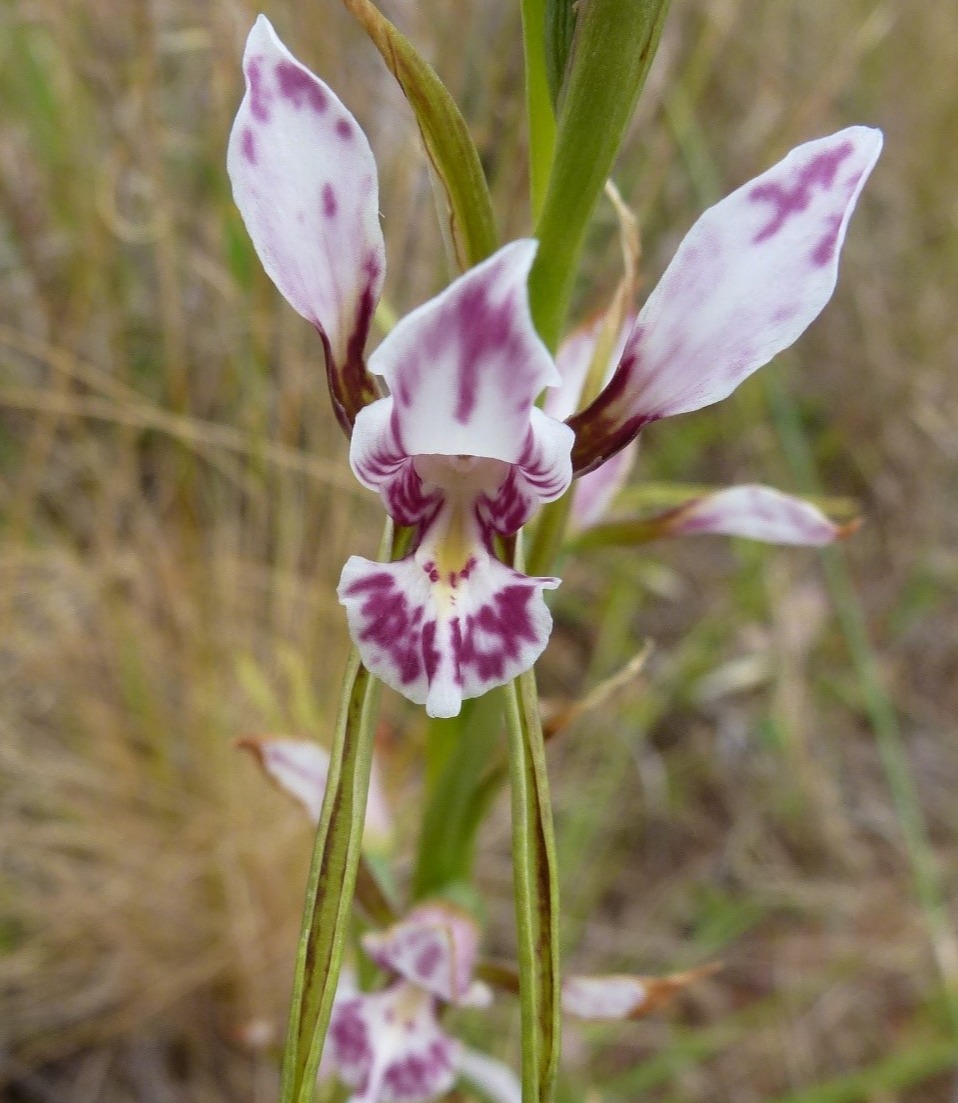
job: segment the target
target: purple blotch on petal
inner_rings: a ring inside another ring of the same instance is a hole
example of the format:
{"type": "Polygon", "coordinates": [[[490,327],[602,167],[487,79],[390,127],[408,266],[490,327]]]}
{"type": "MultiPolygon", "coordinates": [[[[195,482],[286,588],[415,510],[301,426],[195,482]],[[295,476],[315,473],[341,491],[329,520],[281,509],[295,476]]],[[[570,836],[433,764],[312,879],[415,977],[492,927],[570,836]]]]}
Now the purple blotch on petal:
{"type": "Polygon", "coordinates": [[[243,129],[242,138],[242,151],[244,156],[249,163],[255,165],[257,162],[257,158],[255,142],[255,136],[251,128],[247,127],[243,129]]]}
{"type": "Polygon", "coordinates": [[[250,109],[254,118],[260,122],[265,123],[269,121],[269,95],[264,86],[262,69],[264,60],[262,56],[251,57],[248,63],[247,72],[250,94],[250,109]]]}
{"type": "Polygon", "coordinates": [[[384,1076],[384,1081],[394,1095],[404,1099],[430,1098],[436,1094],[437,1083],[441,1084],[451,1070],[451,1063],[448,1044],[438,1040],[432,1043],[425,1055],[412,1053],[390,1065],[384,1076]]]}
{"type": "Polygon", "coordinates": [[[777,234],[789,218],[808,209],[815,188],[829,188],[833,186],[840,166],[854,151],[853,142],[846,140],[833,149],[821,152],[799,171],[793,187],[777,183],[768,182],[756,185],[749,194],[749,199],[754,202],[769,202],[774,208],[774,214],[771,219],[753,238],[753,244],[758,244],[777,234]]]}
{"type": "Polygon", "coordinates": [[[368,1034],[368,1027],[361,1014],[361,999],[355,998],[338,1003],[334,1009],[329,1028],[329,1037],[337,1061],[349,1065],[358,1065],[372,1059],[372,1054],[368,1034]]]}
{"type": "Polygon", "coordinates": [[[352,138],[353,130],[352,126],[348,119],[342,117],[337,120],[335,130],[341,139],[348,140],[352,138]]]}
{"type": "MultiPolygon", "coordinates": [[[[346,592],[350,597],[363,592],[367,594],[360,611],[366,624],[360,633],[361,641],[376,645],[389,655],[398,672],[401,683],[405,685],[418,679],[421,669],[421,662],[415,646],[418,624],[422,617],[422,609],[411,611],[406,596],[396,588],[392,575],[382,572],[361,579],[351,585],[346,592]]],[[[422,629],[424,637],[429,625],[422,629]]]]}
{"type": "Polygon", "coordinates": [[[297,109],[307,105],[318,114],[324,113],[328,104],[326,94],[312,75],[292,62],[284,60],[277,64],[275,71],[280,94],[292,103],[297,109]]]}
{"type": "Polygon", "coordinates": [[[833,259],[837,245],[837,241],[842,219],[840,215],[833,215],[828,220],[828,228],[825,234],[813,249],[810,258],[813,265],[820,268],[826,267],[833,259]]]}
{"type": "Polygon", "coordinates": [[[330,182],[323,184],[322,193],[323,212],[326,218],[331,219],[335,217],[338,209],[338,205],[335,192],[330,182]]]}
{"type": "Polygon", "coordinates": [[[415,960],[415,968],[419,976],[426,978],[430,978],[442,960],[442,950],[436,942],[430,942],[424,947],[415,960]]]}

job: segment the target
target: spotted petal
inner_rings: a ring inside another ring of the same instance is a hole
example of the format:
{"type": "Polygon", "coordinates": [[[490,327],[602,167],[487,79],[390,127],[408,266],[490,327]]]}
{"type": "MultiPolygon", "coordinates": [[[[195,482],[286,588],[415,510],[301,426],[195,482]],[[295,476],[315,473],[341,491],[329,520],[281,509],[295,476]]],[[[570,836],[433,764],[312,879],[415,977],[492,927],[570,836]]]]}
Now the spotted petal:
{"type": "Polygon", "coordinates": [[[777,544],[822,546],[846,534],[848,529],[834,524],[816,507],[808,502],[762,485],[742,485],[695,498],[662,516],[664,535],[720,534],[741,537],[777,544]]]}
{"type": "Polygon", "coordinates": [[[480,937],[478,925],[468,914],[452,905],[444,903],[432,903],[418,906],[404,918],[384,931],[369,931],[362,938],[363,949],[375,963],[384,969],[398,974],[446,1002],[474,1006],[487,1004],[491,995],[486,987],[472,979],[480,937]]]}
{"type": "Polygon", "coordinates": [[[398,481],[409,494],[411,457],[426,455],[484,457],[520,466],[530,479],[541,502],[560,496],[571,481],[571,431],[534,408],[535,400],[543,388],[561,382],[554,364],[531,322],[526,282],[537,247],[534,241],[522,240],[509,244],[452,283],[445,291],[407,316],[391,332],[370,357],[370,369],[385,378],[391,395],[359,415],[351,444],[350,463],[361,482],[382,494],[388,509],[393,509],[391,486],[398,481]]]}
{"type": "Polygon", "coordinates": [[[436,1019],[433,996],[404,980],[380,992],[357,995],[340,1001],[334,1006],[326,1042],[330,1065],[342,1081],[353,1090],[352,1103],[428,1103],[447,1092],[455,1081],[461,1045],[442,1031],[436,1019]]]}
{"type": "Polygon", "coordinates": [[[379,564],[354,556],[345,563],[337,595],[346,609],[351,634],[369,671],[415,703],[424,704],[430,716],[457,716],[463,699],[477,696],[507,682],[530,667],[545,648],[553,622],[541,593],[560,584],[556,578],[529,578],[494,560],[480,543],[473,547],[461,570],[442,574],[425,548],[399,563],[379,564]]]}
{"type": "Polygon", "coordinates": [[[360,408],[378,396],[373,381],[364,368],[363,350],[384,275],[385,251],[379,222],[376,166],[364,133],[333,92],[289,53],[265,17],[260,14],[249,35],[244,56],[246,91],[230,136],[227,164],[236,201],[264,268],[291,305],[320,331],[326,345],[328,373],[334,408],[347,431],[360,408]]]}
{"type": "Polygon", "coordinates": [[[589,470],[625,445],[649,421],[700,408],[723,398],[780,351],[791,345],[827,304],[836,283],[840,250],[857,198],[881,151],[881,132],[864,127],[853,127],[796,148],[779,164],[719,202],[695,223],[641,312],[612,381],[589,409],[571,420],[578,433],[574,459],[577,471],[589,470]]]}

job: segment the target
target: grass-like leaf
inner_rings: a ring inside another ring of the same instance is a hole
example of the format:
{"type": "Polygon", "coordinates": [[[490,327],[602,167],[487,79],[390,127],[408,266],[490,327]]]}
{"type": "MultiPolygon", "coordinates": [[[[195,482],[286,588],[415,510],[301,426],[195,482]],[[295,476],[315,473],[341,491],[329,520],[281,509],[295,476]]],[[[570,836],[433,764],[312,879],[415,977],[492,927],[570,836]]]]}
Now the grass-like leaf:
{"type": "Polygon", "coordinates": [[[589,219],[609,175],[658,44],[669,0],[593,0],[580,8],[558,117],[555,152],[547,191],[535,230],[541,246],[530,277],[530,302],[539,332],[549,347],[556,347],[569,301],[575,270],[589,219]]]}
{"type": "Polygon", "coordinates": [[[505,710],[509,749],[513,829],[513,858],[520,983],[523,1100],[529,1103],[548,1103],[554,1096],[561,1039],[560,1022],[561,984],[559,962],[559,912],[557,868],[544,746],[534,672],[529,671],[505,689],[505,710]]]}
{"type": "Polygon", "coordinates": [[[438,76],[405,36],[368,0],[342,0],[346,7],[364,28],[400,85],[415,115],[429,159],[443,187],[448,205],[449,230],[458,263],[463,270],[472,267],[496,251],[497,237],[488,188],[478,154],[461,113],[438,76]]]}

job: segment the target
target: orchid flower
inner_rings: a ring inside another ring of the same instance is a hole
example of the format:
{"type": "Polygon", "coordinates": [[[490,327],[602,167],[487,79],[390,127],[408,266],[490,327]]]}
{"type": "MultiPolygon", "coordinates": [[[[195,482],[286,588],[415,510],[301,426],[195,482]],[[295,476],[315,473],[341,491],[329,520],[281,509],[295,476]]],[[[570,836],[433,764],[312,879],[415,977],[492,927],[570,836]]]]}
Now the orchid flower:
{"type": "Polygon", "coordinates": [[[355,120],[328,87],[290,54],[262,15],[250,33],[243,62],[247,88],[230,138],[228,164],[236,201],[265,268],[292,306],[315,325],[323,340],[334,407],[351,436],[350,463],[360,483],[379,493],[391,518],[418,531],[415,551],[403,561],[381,565],[353,555],[344,567],[338,593],[363,662],[371,672],[437,717],[457,715],[463,698],[478,696],[528,670],[547,644],[552,622],[541,593],[558,585],[556,578],[529,578],[503,564],[493,554],[493,537],[514,535],[542,503],[561,497],[571,481],[572,430],[535,407],[540,391],[561,382],[554,363],[532,324],[526,286],[537,243],[525,239],[505,246],[400,322],[364,364],[363,350],[383,277],[386,253],[379,225],[376,168],[368,143],[355,120]],[[384,378],[391,393],[379,398],[369,372],[384,378]]]}
{"type": "MultiPolygon", "coordinates": [[[[398,323],[365,362],[364,349],[385,272],[375,161],[359,125],[327,85],[294,58],[261,15],[250,33],[244,57],[246,91],[231,134],[227,161],[236,201],[265,269],[289,302],[321,335],[334,411],[351,437],[350,463],[361,484],[378,493],[393,520],[416,531],[415,548],[406,559],[384,565],[353,555],[343,569],[338,591],[354,642],[367,669],[434,716],[458,715],[462,701],[508,682],[533,664],[546,645],[553,624],[542,594],[560,580],[525,576],[495,558],[494,538],[513,536],[543,504],[561,497],[575,474],[599,473],[613,487],[631,460],[613,458],[631,445],[645,424],[718,401],[800,335],[825,306],[836,284],[839,253],[853,208],[882,147],[879,131],[857,126],[798,147],[777,165],[706,211],[692,228],[626,337],[610,381],[592,403],[564,423],[535,406],[541,391],[562,381],[531,320],[526,284],[537,246],[532,239],[508,244],[398,323]],[[383,398],[373,376],[384,378],[390,393],[383,398]]],[[[728,516],[777,514],[759,533],[793,528],[805,543],[817,541],[791,505],[752,488],[684,515],[685,531],[730,531],[728,516]]]]}
{"type": "Polygon", "coordinates": [[[426,1103],[447,1093],[461,1074],[474,1080],[501,1103],[518,1103],[522,1092],[513,1072],[485,1054],[476,1054],[443,1030],[437,1017],[438,1003],[476,1007],[487,1006],[492,994],[483,983],[472,979],[479,942],[479,928],[469,915],[450,904],[434,902],[421,905],[385,931],[368,931],[362,938],[363,948],[372,961],[394,979],[377,992],[347,994],[335,1002],[326,1043],[327,1068],[355,1092],[352,1103],[426,1103]]]}

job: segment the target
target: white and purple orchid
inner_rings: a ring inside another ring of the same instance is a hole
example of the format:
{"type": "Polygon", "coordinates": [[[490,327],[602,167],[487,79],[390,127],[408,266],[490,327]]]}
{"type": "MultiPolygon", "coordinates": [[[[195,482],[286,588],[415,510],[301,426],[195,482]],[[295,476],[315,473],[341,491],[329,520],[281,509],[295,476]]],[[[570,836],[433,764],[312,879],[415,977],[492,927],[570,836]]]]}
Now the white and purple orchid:
{"type": "Polygon", "coordinates": [[[522,1091],[512,1070],[485,1054],[476,1053],[442,1030],[438,1017],[439,1003],[482,1008],[492,999],[490,989],[472,978],[479,944],[479,928],[469,915],[448,903],[433,902],[421,905],[383,932],[369,931],[361,938],[364,951],[391,979],[385,988],[372,992],[345,992],[337,997],[328,1030],[323,1072],[335,1075],[354,1092],[353,1103],[428,1103],[449,1091],[461,1075],[478,1083],[497,1103],[518,1103],[522,1091]]]}
{"type": "Polygon", "coordinates": [[[236,199],[264,267],[291,304],[319,330],[325,347],[331,394],[341,421],[352,432],[350,462],[361,483],[378,493],[395,522],[418,529],[416,550],[400,563],[380,564],[354,556],[346,563],[338,591],[355,641],[367,669],[435,716],[457,715],[463,698],[478,696],[529,668],[546,646],[552,623],[541,592],[559,584],[556,578],[528,578],[498,561],[491,550],[494,535],[513,536],[542,503],[561,497],[571,482],[572,431],[534,406],[542,388],[560,383],[554,363],[532,324],[525,285],[537,246],[532,240],[510,243],[399,323],[372,355],[368,370],[386,380],[390,394],[379,399],[362,355],[384,273],[384,244],[379,226],[376,165],[359,126],[327,86],[291,56],[262,15],[249,36],[244,60],[247,88],[230,139],[228,165],[236,199]]]}
{"type": "MultiPolygon", "coordinates": [[[[543,389],[561,384],[560,374],[531,322],[526,285],[537,243],[527,239],[508,244],[402,320],[366,361],[364,351],[385,271],[375,161],[361,128],[330,89],[291,55],[262,15],[250,33],[244,59],[246,91],[230,138],[228,164],[236,201],[265,269],[289,302],[321,333],[333,408],[351,438],[350,463],[360,483],[379,493],[392,519],[417,531],[414,551],[404,560],[382,565],[353,555],[344,567],[338,591],[356,647],[369,670],[434,716],[456,716],[463,701],[509,681],[534,663],[547,643],[552,622],[542,594],[559,579],[522,575],[496,558],[493,538],[513,536],[542,505],[563,495],[575,474],[593,473],[591,519],[603,510],[631,461],[622,455],[646,423],[716,402],[798,337],[822,310],[835,287],[840,249],[855,202],[881,150],[880,132],[858,126],[798,147],[773,168],[711,208],[696,222],[627,334],[612,374],[598,397],[582,412],[566,400],[561,421],[535,405],[543,389]],[[383,398],[373,376],[384,379],[390,393],[383,398]]],[[[775,530],[753,522],[762,512],[802,522],[801,511],[762,488],[736,488],[737,497],[685,512],[685,531],[720,531],[721,519],[750,509],[755,533],[775,530]]],[[[817,542],[815,518],[797,542],[817,542]]]]}

